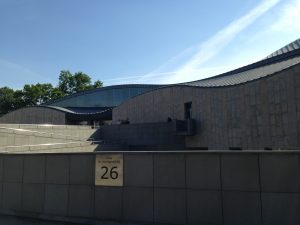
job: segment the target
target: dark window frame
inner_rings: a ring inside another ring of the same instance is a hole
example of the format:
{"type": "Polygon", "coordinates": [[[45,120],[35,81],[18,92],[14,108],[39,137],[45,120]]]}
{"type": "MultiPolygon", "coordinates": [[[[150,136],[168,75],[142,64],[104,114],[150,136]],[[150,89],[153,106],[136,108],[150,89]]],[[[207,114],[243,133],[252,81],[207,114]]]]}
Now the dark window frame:
{"type": "Polygon", "coordinates": [[[191,119],[192,117],[192,101],[188,102],[185,102],[184,105],[184,119],[191,119]]]}

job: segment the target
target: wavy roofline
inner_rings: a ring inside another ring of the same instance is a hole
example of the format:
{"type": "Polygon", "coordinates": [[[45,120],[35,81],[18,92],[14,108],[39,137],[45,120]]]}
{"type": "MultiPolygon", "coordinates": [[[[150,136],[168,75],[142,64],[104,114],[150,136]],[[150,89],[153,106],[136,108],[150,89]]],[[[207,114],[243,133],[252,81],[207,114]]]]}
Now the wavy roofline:
{"type": "MultiPolygon", "coordinates": [[[[247,65],[221,74],[206,78],[198,80],[188,82],[180,83],[181,84],[187,84],[202,81],[207,80],[224,77],[231,75],[232,75],[250,70],[260,67],[265,66],[283,61],[293,58],[300,55],[300,48],[292,51],[287,52],[282,54],[273,56],[270,58],[266,58],[261,60],[247,65]]],[[[293,43],[295,42],[293,42],[289,44],[285,46],[287,46],[293,43]]],[[[300,39],[295,40],[297,41],[300,40],[300,39]]]]}
{"type": "Polygon", "coordinates": [[[122,84],[120,85],[114,85],[97,88],[89,90],[83,91],[69,95],[65,96],[61,98],[49,101],[42,104],[44,106],[50,105],[54,103],[58,102],[75,97],[100,91],[104,91],[112,89],[117,89],[135,87],[159,87],[163,85],[153,84],[122,84]]]}
{"type": "MultiPolygon", "coordinates": [[[[54,104],[57,102],[87,94],[88,94],[100,91],[104,91],[112,89],[124,88],[129,87],[157,87],[148,91],[154,91],[154,90],[172,86],[187,86],[205,88],[210,88],[225,87],[239,85],[247,83],[268,77],[290,68],[299,64],[300,63],[296,60],[295,64],[284,66],[275,71],[269,73],[267,72],[265,76],[255,78],[251,79],[247,79],[243,80],[239,83],[228,84],[225,78],[233,75],[237,75],[240,73],[257,69],[270,65],[280,63],[300,56],[300,43],[300,39],[298,39],[292,42],[280,49],[269,55],[268,57],[261,60],[245,66],[217,75],[208,78],[202,79],[186,82],[174,84],[133,84],[115,85],[84,91],[71,95],[66,96],[62,98],[47,102],[42,105],[52,106],[46,104],[54,104]],[[224,85],[217,85],[205,86],[197,85],[197,83],[204,81],[208,81],[213,80],[220,78],[224,78],[224,85]],[[288,46],[294,45],[298,46],[299,43],[299,48],[288,48],[288,46]],[[283,51],[281,50],[286,48],[289,50],[283,51]],[[280,52],[280,54],[277,53],[280,52]]],[[[138,96],[147,93],[147,92],[136,95],[138,96]]]]}

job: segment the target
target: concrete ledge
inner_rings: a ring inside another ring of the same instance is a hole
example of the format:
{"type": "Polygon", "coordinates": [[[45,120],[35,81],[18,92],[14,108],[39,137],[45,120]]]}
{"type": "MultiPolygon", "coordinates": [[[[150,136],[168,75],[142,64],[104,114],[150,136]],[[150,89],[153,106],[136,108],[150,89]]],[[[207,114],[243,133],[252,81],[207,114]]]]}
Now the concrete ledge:
{"type": "Polygon", "coordinates": [[[300,149],[298,150],[237,150],[188,150],[183,149],[179,150],[169,150],[171,151],[156,150],[152,149],[154,150],[140,151],[101,151],[101,153],[117,153],[136,154],[147,154],[151,153],[164,154],[189,154],[193,153],[198,154],[251,154],[255,153],[264,154],[300,154],[300,149]]]}
{"type": "Polygon", "coordinates": [[[91,126],[81,125],[61,125],[43,124],[1,124],[1,126],[6,127],[24,128],[42,128],[59,129],[86,129],[90,130],[91,128],[91,126]]]}
{"type": "Polygon", "coordinates": [[[28,136],[43,137],[57,139],[76,140],[83,140],[81,141],[88,139],[85,137],[75,136],[64,134],[54,133],[35,131],[31,130],[19,129],[12,128],[0,127],[0,133],[4,133],[11,134],[28,136]]]}
{"type": "Polygon", "coordinates": [[[93,145],[92,146],[90,142],[72,142],[68,143],[57,143],[43,144],[33,145],[13,146],[8,146],[0,147],[0,154],[12,154],[16,153],[20,154],[25,153],[33,153],[31,154],[38,153],[51,153],[55,152],[59,153],[72,152],[92,152],[96,150],[96,148],[100,148],[99,147],[98,145],[93,145]]]}

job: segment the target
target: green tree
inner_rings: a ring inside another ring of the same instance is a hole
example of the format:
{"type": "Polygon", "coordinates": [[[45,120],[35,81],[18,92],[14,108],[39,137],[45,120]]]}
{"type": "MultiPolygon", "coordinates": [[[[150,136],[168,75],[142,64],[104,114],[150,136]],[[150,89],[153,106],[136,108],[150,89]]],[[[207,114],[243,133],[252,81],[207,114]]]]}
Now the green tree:
{"type": "Polygon", "coordinates": [[[77,72],[73,75],[70,71],[66,70],[62,70],[60,73],[59,79],[59,83],[58,87],[60,91],[66,95],[68,95],[96,88],[104,87],[102,82],[98,80],[94,82],[94,84],[93,85],[90,76],[82,72],[77,72]]]}
{"type": "Polygon", "coordinates": [[[0,87],[0,114],[4,114],[12,110],[13,110],[14,106],[14,90],[10,88],[6,87],[2,87],[1,89],[0,87]]]}
{"type": "Polygon", "coordinates": [[[51,100],[54,100],[64,97],[66,94],[61,91],[58,87],[54,87],[52,90],[51,96],[51,100]]]}
{"type": "Polygon", "coordinates": [[[75,81],[74,77],[70,71],[66,70],[62,70],[60,73],[59,78],[59,82],[58,87],[60,91],[66,95],[69,95],[75,93],[75,81]]]}
{"type": "Polygon", "coordinates": [[[91,79],[88,75],[83,73],[84,72],[78,72],[74,74],[75,85],[74,89],[75,93],[87,90],[93,89],[93,87],[91,83],[91,79]]]}
{"type": "Polygon", "coordinates": [[[26,103],[24,99],[23,91],[21,90],[16,90],[14,93],[14,105],[13,109],[16,109],[21,108],[26,106],[26,103]]]}
{"type": "Polygon", "coordinates": [[[94,88],[99,88],[103,87],[103,82],[102,82],[99,80],[98,80],[94,82],[93,87],[94,88]]]}
{"type": "Polygon", "coordinates": [[[52,99],[52,96],[53,88],[52,84],[48,83],[42,84],[38,83],[34,85],[27,85],[29,84],[24,85],[23,92],[23,99],[27,107],[28,106],[39,105],[44,103],[52,99]]]}
{"type": "Polygon", "coordinates": [[[70,71],[66,70],[62,70],[60,73],[58,86],[54,87],[49,83],[25,84],[22,90],[14,90],[8,87],[4,87],[0,88],[0,114],[4,114],[15,109],[22,108],[22,107],[38,105],[72,94],[82,91],[103,87],[103,83],[98,80],[92,84],[91,78],[86,74],[82,72],[77,72],[73,75],[70,71]]]}

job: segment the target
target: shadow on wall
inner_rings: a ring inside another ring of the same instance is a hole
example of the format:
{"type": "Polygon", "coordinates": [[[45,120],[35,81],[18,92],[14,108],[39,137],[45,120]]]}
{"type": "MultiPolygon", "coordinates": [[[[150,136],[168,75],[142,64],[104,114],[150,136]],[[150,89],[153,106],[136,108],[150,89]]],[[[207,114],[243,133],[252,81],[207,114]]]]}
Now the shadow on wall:
{"type": "Polygon", "coordinates": [[[0,224],[7,225],[24,225],[22,224],[31,225],[38,225],[36,224],[43,225],[71,225],[71,223],[66,223],[51,221],[36,219],[25,218],[21,217],[7,216],[1,215],[0,218],[0,224]]]}
{"type": "Polygon", "coordinates": [[[174,127],[174,123],[160,123],[131,124],[105,125],[100,127],[91,137],[94,140],[102,140],[105,142],[101,145],[103,150],[174,150],[185,149],[185,136],[177,136],[174,127]]]}

